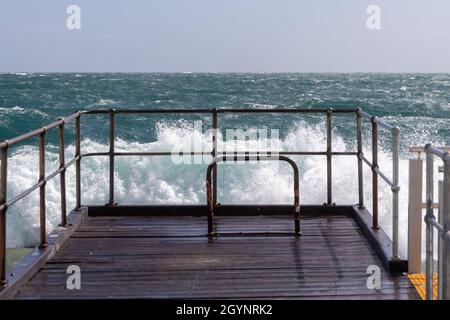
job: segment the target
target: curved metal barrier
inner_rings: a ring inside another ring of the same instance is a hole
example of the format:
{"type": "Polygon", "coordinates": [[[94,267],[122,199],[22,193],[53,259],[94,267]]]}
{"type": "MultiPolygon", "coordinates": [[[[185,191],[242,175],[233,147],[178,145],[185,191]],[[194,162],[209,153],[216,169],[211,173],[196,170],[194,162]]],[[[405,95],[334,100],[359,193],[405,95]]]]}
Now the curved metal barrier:
{"type": "Polygon", "coordinates": [[[242,156],[236,155],[217,157],[207,168],[206,183],[207,192],[208,218],[208,235],[213,237],[214,233],[213,226],[214,212],[214,208],[216,205],[215,197],[213,195],[215,194],[216,184],[212,184],[212,172],[216,167],[218,162],[235,161],[275,161],[284,161],[288,163],[292,166],[294,173],[294,213],[295,231],[295,235],[301,235],[300,230],[300,204],[299,197],[300,199],[299,182],[299,171],[295,162],[291,159],[285,156],[259,155],[246,155],[242,156]]]}

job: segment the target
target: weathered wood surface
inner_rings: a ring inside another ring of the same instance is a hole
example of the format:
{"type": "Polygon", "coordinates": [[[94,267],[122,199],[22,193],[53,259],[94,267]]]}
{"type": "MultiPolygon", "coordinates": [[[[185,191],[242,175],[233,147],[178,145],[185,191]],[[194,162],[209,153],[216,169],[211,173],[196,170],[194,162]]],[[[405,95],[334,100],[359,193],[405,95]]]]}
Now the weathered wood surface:
{"type": "Polygon", "coordinates": [[[289,235],[263,234],[265,232],[288,233],[293,231],[293,218],[289,216],[217,217],[215,222],[218,233],[234,233],[209,240],[205,235],[207,226],[205,217],[88,217],[63,247],[15,296],[20,299],[161,298],[255,298],[308,299],[419,299],[418,295],[406,276],[393,276],[384,271],[380,260],[352,218],[346,215],[302,217],[302,235],[299,239],[289,235]],[[75,264],[81,268],[81,290],[66,290],[65,286],[67,277],[66,268],[75,264]],[[368,290],[366,283],[368,276],[366,270],[369,265],[379,265],[382,270],[380,290],[368,290]]]}

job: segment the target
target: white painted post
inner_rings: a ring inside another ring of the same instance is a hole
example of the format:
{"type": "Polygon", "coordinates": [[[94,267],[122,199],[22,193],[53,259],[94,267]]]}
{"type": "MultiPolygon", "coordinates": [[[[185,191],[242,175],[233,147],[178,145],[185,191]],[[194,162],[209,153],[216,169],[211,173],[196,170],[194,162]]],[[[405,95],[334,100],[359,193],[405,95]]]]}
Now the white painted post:
{"type": "Polygon", "coordinates": [[[421,269],[422,261],[421,256],[422,234],[422,196],[423,174],[423,160],[419,158],[409,160],[409,179],[408,226],[408,273],[421,273],[421,269]]]}

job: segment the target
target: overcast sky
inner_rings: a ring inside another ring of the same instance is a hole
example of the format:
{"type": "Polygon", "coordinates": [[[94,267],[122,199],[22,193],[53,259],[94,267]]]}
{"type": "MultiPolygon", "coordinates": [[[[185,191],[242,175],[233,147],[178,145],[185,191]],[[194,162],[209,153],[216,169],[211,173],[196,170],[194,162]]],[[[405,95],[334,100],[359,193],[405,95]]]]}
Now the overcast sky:
{"type": "Polygon", "coordinates": [[[0,0],[0,72],[189,72],[450,72],[450,0],[194,0],[42,0],[38,1],[20,0],[0,0]],[[81,30],[70,30],[66,28],[67,8],[71,3],[81,7],[81,30]],[[381,8],[381,30],[369,30],[366,25],[368,15],[365,10],[373,3],[381,8]]]}

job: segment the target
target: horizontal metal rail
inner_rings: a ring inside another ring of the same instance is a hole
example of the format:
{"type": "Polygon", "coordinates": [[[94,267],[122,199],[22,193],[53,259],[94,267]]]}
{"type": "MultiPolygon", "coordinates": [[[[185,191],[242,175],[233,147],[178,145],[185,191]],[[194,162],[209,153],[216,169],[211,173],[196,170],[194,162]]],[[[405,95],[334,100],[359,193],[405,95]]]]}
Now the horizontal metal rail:
{"type": "Polygon", "coordinates": [[[79,158],[80,157],[76,157],[69,161],[69,162],[41,180],[37,183],[30,187],[26,190],[19,194],[0,206],[0,211],[8,208],[24,198],[30,194],[34,191],[45,185],[48,182],[54,178],[59,175],[74,164],[79,158]]]}
{"type": "MultiPolygon", "coordinates": [[[[330,108],[316,109],[307,109],[285,108],[263,109],[240,108],[240,109],[219,108],[217,109],[129,109],[115,110],[114,112],[117,114],[186,114],[209,114],[213,112],[222,113],[299,113],[326,113],[330,111],[330,108]]],[[[107,109],[102,110],[89,110],[80,112],[83,114],[109,114],[111,110],[107,109]]],[[[355,113],[358,109],[331,109],[333,113],[355,113]]]]}
{"type": "Polygon", "coordinates": [[[357,112],[358,112],[358,114],[367,119],[386,129],[391,131],[393,133],[398,129],[375,116],[373,116],[370,114],[359,109],[357,112]]]}
{"type": "Polygon", "coordinates": [[[439,236],[439,237],[444,238],[449,238],[450,240],[450,232],[444,228],[444,226],[439,223],[436,219],[437,218],[433,217],[428,216],[426,221],[438,230],[439,236]]]}
{"type": "Polygon", "coordinates": [[[438,263],[440,267],[438,268],[439,294],[439,298],[446,300],[450,300],[450,154],[442,148],[438,148],[428,144],[423,149],[426,154],[426,214],[424,219],[426,226],[426,300],[433,300],[434,255],[434,229],[437,229],[438,235],[442,240],[440,246],[443,247],[439,250],[438,259],[438,263]],[[442,212],[440,216],[442,219],[441,223],[437,221],[434,215],[434,156],[440,157],[444,164],[443,172],[444,172],[442,196],[442,212]]]}
{"type": "MultiPolygon", "coordinates": [[[[230,151],[228,152],[218,152],[217,155],[220,156],[229,155],[227,156],[241,155],[239,156],[246,155],[252,156],[265,155],[282,155],[305,156],[312,156],[327,155],[327,152],[300,152],[278,151],[268,151],[246,152],[238,152],[230,151]]],[[[113,155],[116,156],[212,156],[214,152],[171,152],[165,151],[167,152],[114,152],[113,155]]],[[[110,156],[110,152],[95,152],[93,153],[87,153],[81,154],[81,157],[110,156]]],[[[332,152],[332,156],[354,156],[358,154],[357,152],[332,152]]]]}
{"type": "MultiPolygon", "coordinates": [[[[372,167],[374,181],[379,177],[391,184],[394,194],[393,217],[394,221],[393,250],[393,257],[397,256],[397,245],[396,226],[398,207],[398,198],[396,201],[398,178],[398,129],[373,116],[359,109],[334,109],[330,108],[312,109],[279,108],[269,109],[233,109],[225,108],[220,109],[124,109],[92,110],[80,111],[59,120],[47,126],[9,140],[0,141],[0,282],[5,283],[6,239],[6,213],[8,208],[38,189],[40,190],[40,228],[41,246],[45,246],[46,236],[45,226],[46,216],[45,189],[47,183],[59,175],[61,188],[61,225],[66,225],[66,188],[65,173],[68,168],[75,164],[76,211],[81,208],[81,160],[86,157],[103,156],[109,157],[109,198],[108,205],[115,205],[114,198],[114,165],[115,157],[134,156],[210,156],[214,159],[226,156],[250,157],[275,156],[279,158],[287,156],[327,156],[327,200],[323,205],[334,205],[332,194],[332,160],[334,156],[358,156],[358,179],[359,207],[364,208],[362,163],[365,162],[372,167]],[[223,152],[217,151],[218,114],[243,114],[253,114],[274,113],[285,114],[325,114],[327,118],[327,134],[326,151],[283,151],[223,152]],[[210,114],[212,119],[213,138],[211,151],[203,152],[182,152],[178,153],[162,151],[146,152],[117,152],[115,145],[115,121],[116,115],[138,115],[141,114],[210,114]],[[7,175],[8,149],[13,146],[32,138],[39,138],[39,178],[36,184],[10,199],[7,198],[7,175]],[[109,115],[109,150],[105,152],[81,153],[81,118],[90,115],[109,115]],[[332,150],[332,126],[333,114],[356,114],[358,151],[354,152],[341,152],[332,150]],[[391,182],[378,168],[376,147],[378,142],[377,132],[377,125],[392,131],[394,138],[394,177],[391,182]],[[45,138],[48,130],[59,129],[59,168],[45,177],[45,138]],[[372,142],[374,151],[372,162],[368,161],[363,155],[362,142],[362,130],[361,121],[362,117],[372,120],[372,142]],[[64,133],[66,123],[75,121],[75,157],[66,163],[64,133]]],[[[374,205],[373,210],[374,220],[373,227],[378,228],[378,185],[373,183],[374,205]]],[[[217,166],[215,166],[212,173],[213,182],[216,186],[217,174],[217,166]]],[[[216,188],[213,188],[213,200],[216,201],[216,188]]]]}
{"type": "Polygon", "coordinates": [[[9,140],[5,140],[0,142],[0,149],[10,147],[18,143],[22,142],[31,138],[36,137],[50,130],[58,127],[67,123],[68,122],[80,117],[81,113],[80,111],[69,116],[55,122],[49,125],[25,134],[19,136],[9,140]]]}
{"type": "MultiPolygon", "coordinates": [[[[409,148],[409,152],[413,153],[422,154],[420,153],[425,153],[426,151],[425,147],[414,146],[409,148]]],[[[450,146],[443,146],[438,148],[440,151],[441,152],[450,152],[450,146]]]]}
{"type": "Polygon", "coordinates": [[[212,191],[218,187],[212,182],[212,172],[219,162],[235,161],[284,161],[290,164],[293,169],[294,175],[294,213],[295,235],[300,235],[300,200],[299,177],[299,171],[295,162],[290,158],[283,156],[275,156],[277,157],[269,156],[233,156],[229,157],[217,157],[207,168],[206,180],[207,200],[207,204],[209,209],[208,216],[208,235],[213,237],[214,233],[213,225],[214,223],[214,207],[217,205],[213,198],[214,191],[212,191]]]}
{"type": "MultiPolygon", "coordinates": [[[[381,171],[378,167],[375,167],[374,169],[377,174],[389,185],[392,187],[392,186],[396,186],[395,185],[391,179],[389,178],[383,173],[381,171]]],[[[373,165],[368,159],[363,156],[362,155],[362,160],[370,167],[374,166],[373,165]]]]}

